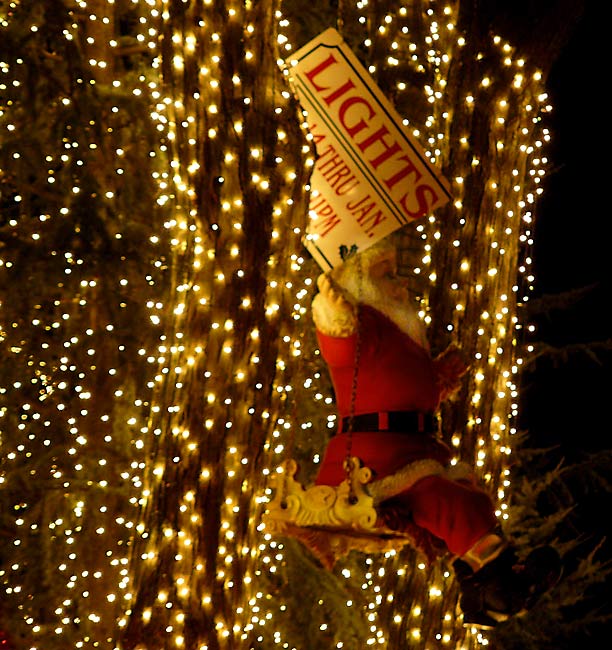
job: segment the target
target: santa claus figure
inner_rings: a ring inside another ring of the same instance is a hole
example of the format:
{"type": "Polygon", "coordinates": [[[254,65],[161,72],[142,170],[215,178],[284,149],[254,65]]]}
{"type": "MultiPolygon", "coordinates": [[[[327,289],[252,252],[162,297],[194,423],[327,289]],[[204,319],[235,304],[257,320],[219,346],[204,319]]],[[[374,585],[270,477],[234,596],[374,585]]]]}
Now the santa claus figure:
{"type": "Polygon", "coordinates": [[[558,555],[550,548],[534,550],[522,566],[517,564],[517,554],[499,532],[492,499],[472,478],[450,466],[451,450],[438,436],[437,411],[442,400],[450,398],[460,387],[461,378],[468,368],[454,346],[434,359],[430,353],[424,322],[419,318],[405,282],[397,276],[396,250],[390,244],[377,244],[318,278],[318,293],[313,300],[312,311],[321,353],[329,368],[339,417],[339,429],[327,445],[316,480],[319,485],[339,485],[346,477],[347,450],[373,471],[374,480],[369,488],[377,498],[380,521],[387,527],[408,532],[430,559],[451,553],[462,593],[461,603],[466,623],[489,627],[523,610],[545,588],[558,568],[558,555]]]}

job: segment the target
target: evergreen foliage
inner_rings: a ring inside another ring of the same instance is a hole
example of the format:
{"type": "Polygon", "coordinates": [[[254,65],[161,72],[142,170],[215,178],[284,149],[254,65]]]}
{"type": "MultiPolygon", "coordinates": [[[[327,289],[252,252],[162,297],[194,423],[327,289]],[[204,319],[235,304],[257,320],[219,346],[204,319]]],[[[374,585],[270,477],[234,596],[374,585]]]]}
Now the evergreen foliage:
{"type": "Polygon", "coordinates": [[[150,370],[142,351],[154,340],[155,332],[138,324],[148,320],[142,297],[156,298],[163,287],[163,241],[154,247],[149,234],[160,231],[152,174],[157,140],[137,71],[139,55],[117,64],[124,67],[119,87],[97,80],[88,61],[91,53],[83,33],[87,15],[68,2],[48,1],[12,3],[0,26],[0,132],[0,291],[2,298],[0,317],[0,409],[2,414],[0,507],[3,544],[1,577],[5,585],[0,621],[27,639],[33,618],[39,625],[59,626],[68,613],[80,622],[78,630],[67,629],[66,636],[44,642],[47,648],[62,647],[100,628],[87,618],[91,606],[83,594],[99,600],[99,610],[108,633],[114,628],[117,608],[107,605],[103,576],[117,580],[132,532],[120,524],[122,514],[133,511],[138,492],[132,464],[139,456],[130,422],[147,401],[150,370]],[[72,544],[82,568],[58,565],[66,544],[72,544]],[[65,601],[66,583],[76,585],[76,572],[84,577],[73,598],[65,601]],[[77,461],[74,450],[87,444],[90,453],[77,461]]]}
{"type": "Polygon", "coordinates": [[[582,461],[558,461],[559,448],[545,449],[534,448],[526,433],[518,451],[513,471],[512,516],[505,527],[505,532],[523,552],[537,545],[551,543],[559,550],[563,560],[563,573],[558,583],[538,601],[532,610],[499,626],[492,635],[493,647],[500,650],[571,650],[606,632],[612,623],[612,611],[606,595],[606,587],[612,576],[612,562],[610,558],[610,542],[602,525],[602,513],[608,512],[612,490],[612,455],[608,449],[588,454],[582,461]]]}

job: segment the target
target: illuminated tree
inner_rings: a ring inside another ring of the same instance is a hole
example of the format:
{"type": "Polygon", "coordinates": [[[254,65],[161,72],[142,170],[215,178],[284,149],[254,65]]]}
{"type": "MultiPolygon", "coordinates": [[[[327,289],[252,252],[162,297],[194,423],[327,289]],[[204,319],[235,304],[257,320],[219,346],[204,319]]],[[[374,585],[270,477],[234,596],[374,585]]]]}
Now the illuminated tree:
{"type": "Polygon", "coordinates": [[[88,639],[111,637],[121,612],[129,541],[140,495],[137,434],[146,418],[152,372],[144,354],[156,335],[148,322],[147,299],[158,300],[165,280],[156,269],[163,261],[163,245],[153,238],[163,230],[155,201],[142,200],[157,193],[152,174],[156,140],[137,68],[151,63],[140,58],[138,12],[122,8],[123,33],[104,18],[105,2],[89,9],[51,0],[44,2],[4,3],[0,17],[0,129],[1,273],[2,405],[1,462],[3,622],[35,647],[39,636],[46,647],[77,647],[88,639]],[[132,46],[138,54],[122,60],[125,46],[132,46]]]}
{"type": "Polygon", "coordinates": [[[280,404],[291,390],[292,359],[301,353],[293,331],[302,327],[305,309],[295,303],[307,292],[299,271],[304,256],[299,243],[305,220],[304,186],[313,162],[295,103],[278,64],[274,36],[279,21],[272,2],[211,8],[173,2],[164,15],[160,64],[164,83],[157,110],[163,113],[167,154],[172,173],[168,191],[172,215],[174,292],[166,306],[168,334],[160,348],[162,366],[152,402],[151,438],[145,444],[153,469],[147,491],[142,541],[136,544],[135,569],[137,592],[124,640],[126,649],[140,646],[146,638],[167,635],[186,647],[238,647],[245,642],[251,612],[247,602],[255,592],[254,569],[258,562],[256,505],[265,484],[263,459],[273,440],[272,428],[282,427],[280,404]]]}
{"type": "Polygon", "coordinates": [[[470,3],[403,2],[330,4],[274,1],[78,1],[11,2],[0,12],[0,240],[2,247],[0,493],[2,534],[3,624],[36,648],[202,649],[415,647],[476,648],[490,639],[462,626],[453,574],[444,562],[428,567],[413,550],[374,556],[353,555],[329,573],[294,541],[272,538],[260,524],[275,470],[288,454],[300,459],[306,482],[334,425],[332,395],[316,350],[308,312],[318,269],[302,247],[315,149],[289,84],[291,52],[328,26],[336,24],[453,188],[454,202],[401,233],[402,264],[420,298],[435,352],[457,339],[472,365],[460,398],[443,410],[443,434],[461,458],[472,462],[498,499],[501,524],[512,524],[510,460],[515,447],[519,376],[524,349],[519,307],[530,295],[534,213],[545,182],[549,103],[543,82],[562,39],[544,55],[532,42],[516,46],[491,30],[488,15],[470,3]]]}

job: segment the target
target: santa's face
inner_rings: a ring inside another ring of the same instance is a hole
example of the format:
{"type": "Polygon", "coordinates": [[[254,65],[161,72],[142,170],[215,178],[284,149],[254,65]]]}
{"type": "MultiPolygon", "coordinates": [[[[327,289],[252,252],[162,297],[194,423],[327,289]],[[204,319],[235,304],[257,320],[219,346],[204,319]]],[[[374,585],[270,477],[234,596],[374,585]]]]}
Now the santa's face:
{"type": "Polygon", "coordinates": [[[414,302],[407,287],[407,281],[397,274],[397,257],[395,251],[391,250],[371,261],[362,274],[358,272],[343,273],[338,280],[339,284],[350,294],[355,301],[371,306],[385,315],[422,347],[428,348],[424,323],[418,317],[414,302]]]}
{"type": "Polygon", "coordinates": [[[365,258],[361,268],[357,260],[351,267],[341,267],[339,273],[335,278],[336,282],[346,290],[355,301],[370,304],[384,302],[388,304],[393,304],[398,308],[409,303],[411,299],[407,286],[409,282],[398,275],[397,262],[397,256],[395,250],[391,249],[377,254],[374,259],[365,258]]]}
{"type": "Polygon", "coordinates": [[[407,281],[399,276],[397,272],[397,261],[395,253],[390,253],[389,255],[378,260],[369,267],[369,276],[371,284],[378,289],[382,298],[387,298],[394,302],[405,304],[410,300],[410,296],[407,286],[407,281]]]}

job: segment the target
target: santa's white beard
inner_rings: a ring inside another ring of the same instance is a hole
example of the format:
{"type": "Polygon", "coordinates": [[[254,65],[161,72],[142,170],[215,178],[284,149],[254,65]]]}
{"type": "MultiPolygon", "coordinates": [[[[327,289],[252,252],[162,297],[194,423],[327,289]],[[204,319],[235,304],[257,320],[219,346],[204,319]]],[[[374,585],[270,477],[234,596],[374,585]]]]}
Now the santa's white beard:
{"type": "Polygon", "coordinates": [[[408,290],[397,280],[389,278],[374,279],[367,275],[360,279],[352,274],[346,276],[339,279],[339,283],[349,294],[354,302],[367,305],[377,310],[389,319],[403,332],[419,345],[428,351],[429,345],[426,336],[426,329],[415,308],[411,301],[408,290]]]}

